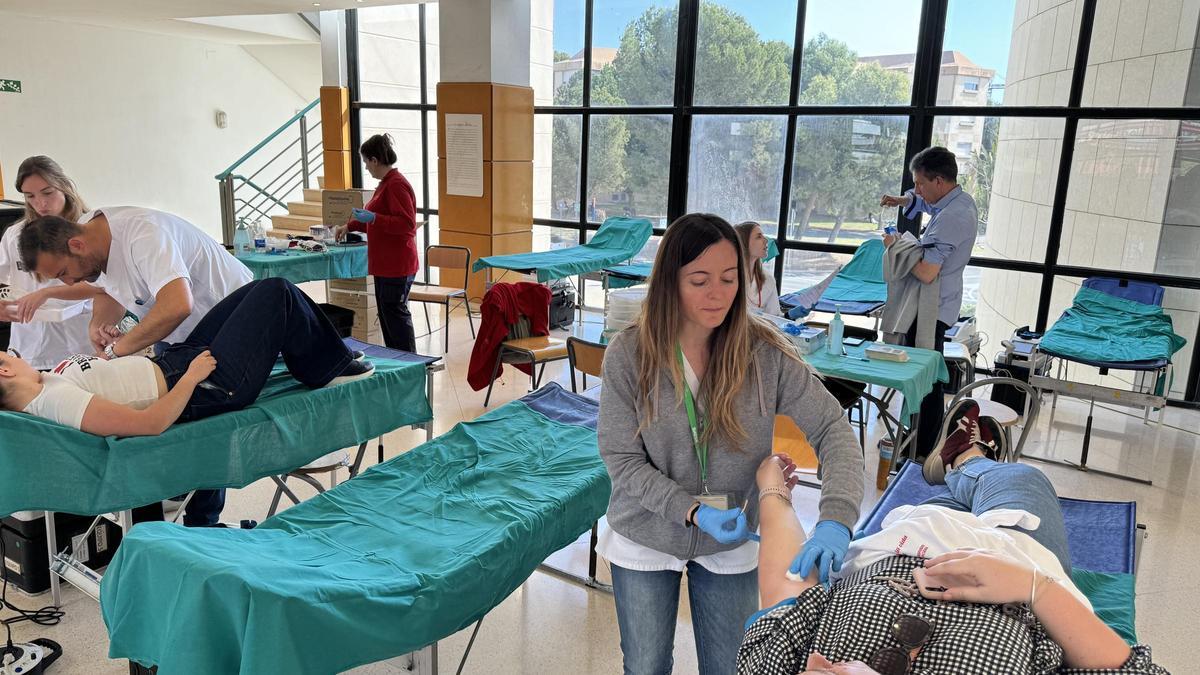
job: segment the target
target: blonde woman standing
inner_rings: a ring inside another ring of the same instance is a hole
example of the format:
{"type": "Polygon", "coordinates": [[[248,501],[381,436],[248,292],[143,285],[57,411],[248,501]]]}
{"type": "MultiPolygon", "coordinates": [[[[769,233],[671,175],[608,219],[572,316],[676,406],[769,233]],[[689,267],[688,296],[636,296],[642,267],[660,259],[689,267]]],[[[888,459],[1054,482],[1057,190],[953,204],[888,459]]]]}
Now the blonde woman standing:
{"type": "Polygon", "coordinates": [[[746,311],[744,261],[735,229],[716,215],[688,214],[671,224],[659,246],[640,322],[618,334],[606,351],[598,433],[600,451],[612,481],[612,494],[598,550],[611,563],[625,673],[670,673],[682,573],[686,569],[700,674],[733,673],[744,622],[757,608],[757,544],[750,541],[757,509],[747,515],[740,507],[753,497],[756,469],[771,452],[775,414],[792,417],[816,449],[824,472],[819,524],[793,565],[805,575],[815,569],[823,579],[841,564],[865,489],[861,452],[839,406],[776,328],[746,311]]]}
{"type": "Polygon", "coordinates": [[[745,267],[748,277],[746,292],[748,306],[753,311],[780,317],[782,313],[779,301],[779,296],[774,276],[765,270],[763,260],[767,253],[769,243],[759,224],[753,221],[747,221],[737,225],[735,228],[745,254],[745,267]]]}
{"type": "Polygon", "coordinates": [[[23,194],[25,202],[25,217],[6,230],[0,242],[0,284],[8,284],[20,299],[0,301],[0,318],[11,321],[11,347],[36,369],[45,370],[52,368],[63,358],[71,354],[92,352],[88,332],[91,311],[90,299],[98,291],[86,284],[70,287],[57,280],[42,280],[35,273],[22,269],[17,243],[25,224],[41,216],[53,215],[75,222],[88,210],[74,184],[55,160],[45,156],[32,156],[19,165],[15,183],[16,189],[23,194]],[[48,301],[61,308],[69,306],[71,302],[87,302],[86,311],[62,322],[30,321],[34,313],[48,301]],[[7,313],[15,311],[16,317],[7,313]]]}

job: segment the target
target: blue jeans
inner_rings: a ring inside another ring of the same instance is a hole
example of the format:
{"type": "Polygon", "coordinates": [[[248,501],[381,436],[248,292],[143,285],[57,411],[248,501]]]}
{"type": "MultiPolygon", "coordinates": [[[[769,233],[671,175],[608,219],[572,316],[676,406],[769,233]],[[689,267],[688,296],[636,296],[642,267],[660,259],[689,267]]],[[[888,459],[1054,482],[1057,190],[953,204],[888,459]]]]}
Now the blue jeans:
{"type": "MultiPolygon", "coordinates": [[[[665,571],[643,572],[612,565],[612,579],[626,675],[659,675],[671,673],[673,665],[673,650],[682,572],[665,571]]],[[[737,652],[742,641],[744,620],[758,609],[757,570],[741,574],[715,574],[692,560],[687,565],[688,590],[700,675],[722,675],[735,672],[737,652]]]]}
{"type": "MultiPolygon", "coordinates": [[[[249,282],[214,306],[196,326],[184,342],[167,346],[154,359],[164,374],[168,387],[174,387],[195,357],[207,348],[217,360],[217,367],[207,380],[221,390],[196,387],[179,421],[191,421],[245,408],[257,399],[281,353],[289,371],[295,379],[311,387],[323,386],[345,369],[353,356],[320,308],[293,284],[280,277],[249,282]]],[[[198,490],[187,507],[183,523],[188,526],[211,526],[217,524],[225,502],[225,490],[198,490]]]]}
{"type": "Polygon", "coordinates": [[[1027,534],[1054,554],[1068,573],[1072,570],[1064,521],[1059,501],[1052,485],[1042,472],[1029,465],[1017,463],[999,463],[984,457],[974,457],[945,475],[950,494],[937,496],[923,502],[979,515],[995,509],[1020,509],[1039,517],[1041,521],[1039,527],[1033,531],[1018,527],[1010,528],[1027,534]]]}

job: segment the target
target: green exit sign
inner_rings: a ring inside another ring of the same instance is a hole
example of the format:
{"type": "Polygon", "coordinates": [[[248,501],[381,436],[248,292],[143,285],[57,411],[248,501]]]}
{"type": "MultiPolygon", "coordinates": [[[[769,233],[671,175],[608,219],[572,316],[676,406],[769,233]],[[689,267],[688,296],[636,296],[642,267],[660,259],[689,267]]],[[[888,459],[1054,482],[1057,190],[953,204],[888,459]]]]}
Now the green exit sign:
{"type": "Polygon", "coordinates": [[[0,79],[0,93],[21,93],[21,83],[19,80],[5,79],[0,79]]]}

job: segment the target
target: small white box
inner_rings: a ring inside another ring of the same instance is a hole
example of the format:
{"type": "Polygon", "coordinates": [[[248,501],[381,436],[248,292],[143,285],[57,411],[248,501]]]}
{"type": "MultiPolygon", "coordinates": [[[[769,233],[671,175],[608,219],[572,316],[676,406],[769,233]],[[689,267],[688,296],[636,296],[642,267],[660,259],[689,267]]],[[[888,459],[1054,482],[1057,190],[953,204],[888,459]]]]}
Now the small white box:
{"type": "Polygon", "coordinates": [[[811,354],[823,348],[826,343],[828,338],[827,333],[824,329],[806,327],[801,329],[799,334],[789,336],[799,349],[802,354],[811,354]]]}
{"type": "Polygon", "coordinates": [[[885,360],[897,362],[907,362],[909,359],[908,353],[904,350],[894,346],[877,344],[865,349],[865,353],[870,359],[885,360]]]}

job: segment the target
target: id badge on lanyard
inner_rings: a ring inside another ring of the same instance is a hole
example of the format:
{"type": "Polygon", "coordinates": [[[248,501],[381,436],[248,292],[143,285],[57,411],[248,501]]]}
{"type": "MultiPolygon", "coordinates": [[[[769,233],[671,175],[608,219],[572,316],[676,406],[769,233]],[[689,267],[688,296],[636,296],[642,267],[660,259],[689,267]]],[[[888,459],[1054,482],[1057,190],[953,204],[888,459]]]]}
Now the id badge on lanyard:
{"type": "MultiPolygon", "coordinates": [[[[692,495],[695,500],[710,507],[724,510],[730,508],[732,503],[731,495],[723,493],[715,494],[710,492],[708,484],[708,442],[702,439],[702,428],[695,400],[685,377],[684,386],[684,401],[694,448],[699,465],[702,485],[702,492],[698,495],[692,495]]],[[[682,370],[684,365],[682,349],[677,345],[677,356],[682,370]]]]}

